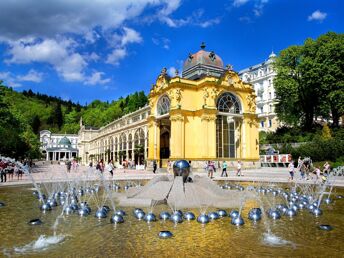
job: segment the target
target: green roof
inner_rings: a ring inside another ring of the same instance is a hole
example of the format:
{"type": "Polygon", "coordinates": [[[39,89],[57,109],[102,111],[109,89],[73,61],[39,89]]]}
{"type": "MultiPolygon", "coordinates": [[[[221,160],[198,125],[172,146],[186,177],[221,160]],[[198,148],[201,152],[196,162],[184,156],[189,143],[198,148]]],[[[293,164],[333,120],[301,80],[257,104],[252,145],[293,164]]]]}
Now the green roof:
{"type": "Polygon", "coordinates": [[[70,140],[65,136],[66,137],[64,137],[60,140],[58,144],[61,145],[66,145],[70,146],[71,144],[70,140]]]}

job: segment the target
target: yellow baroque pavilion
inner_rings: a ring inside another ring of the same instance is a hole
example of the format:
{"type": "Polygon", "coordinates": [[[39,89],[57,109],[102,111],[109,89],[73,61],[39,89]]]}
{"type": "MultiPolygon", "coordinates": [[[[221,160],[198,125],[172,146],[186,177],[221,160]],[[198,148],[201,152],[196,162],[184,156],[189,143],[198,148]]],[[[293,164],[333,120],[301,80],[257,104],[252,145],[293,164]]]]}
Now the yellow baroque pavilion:
{"type": "MultiPolygon", "coordinates": [[[[142,109],[148,109],[147,115],[141,123],[146,133],[144,137],[147,143],[145,147],[145,158],[150,168],[153,160],[157,161],[160,167],[166,167],[168,160],[186,159],[192,161],[192,169],[201,170],[207,160],[218,161],[219,165],[223,160],[227,161],[229,166],[235,166],[237,161],[241,160],[245,167],[257,167],[259,163],[258,120],[256,113],[255,93],[251,85],[240,80],[238,74],[232,70],[230,65],[224,67],[222,59],[212,51],[208,53],[202,43],[201,50],[194,54],[190,54],[184,63],[182,77],[177,72],[173,77],[169,76],[164,68],[149,92],[149,106],[142,109]]],[[[123,148],[123,146],[112,146],[113,151],[123,148]]],[[[92,144],[91,139],[83,144],[92,144]]],[[[119,128],[114,134],[121,134],[119,128]]],[[[86,149],[92,149],[89,145],[86,149]]],[[[100,136],[94,137],[99,140],[100,136]]],[[[116,154],[113,159],[117,160],[116,154]]]]}

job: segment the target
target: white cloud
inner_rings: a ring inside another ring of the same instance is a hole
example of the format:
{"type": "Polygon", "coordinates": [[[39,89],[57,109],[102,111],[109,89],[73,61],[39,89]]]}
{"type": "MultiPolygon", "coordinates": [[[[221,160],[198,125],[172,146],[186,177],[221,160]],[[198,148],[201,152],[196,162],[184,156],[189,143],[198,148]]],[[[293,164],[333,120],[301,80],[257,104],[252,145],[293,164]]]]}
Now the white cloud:
{"type": "Polygon", "coordinates": [[[86,79],[85,84],[90,85],[102,84],[106,84],[110,82],[111,80],[110,78],[102,79],[102,76],[105,74],[102,72],[94,72],[90,77],[86,79]]]}
{"type": "Polygon", "coordinates": [[[321,22],[327,17],[327,13],[323,12],[319,11],[321,10],[317,10],[315,11],[309,16],[308,17],[308,21],[313,21],[313,20],[321,22]]]}
{"type": "Polygon", "coordinates": [[[217,17],[217,18],[212,19],[199,23],[200,27],[205,28],[221,23],[219,22],[221,21],[220,18],[217,17]]]}
{"type": "Polygon", "coordinates": [[[155,45],[159,46],[163,46],[161,47],[168,50],[170,47],[170,40],[168,38],[156,36],[152,38],[152,41],[155,45]]]}
{"type": "Polygon", "coordinates": [[[17,80],[22,81],[29,81],[38,83],[42,81],[43,79],[43,73],[38,72],[32,69],[25,75],[17,76],[17,80]]]}
{"type": "Polygon", "coordinates": [[[264,4],[267,4],[269,0],[259,0],[255,3],[253,11],[255,16],[259,17],[260,16],[262,15],[264,6],[266,5],[264,4]]]}
{"type": "Polygon", "coordinates": [[[72,40],[68,39],[61,39],[59,42],[53,39],[46,39],[39,41],[34,41],[27,42],[22,40],[13,42],[11,42],[9,51],[11,58],[5,61],[9,63],[26,64],[36,62],[47,63],[53,66],[54,68],[63,79],[67,81],[81,81],[84,79],[83,70],[87,64],[83,57],[80,54],[75,52],[74,49],[76,43],[72,40]]]}
{"type": "Polygon", "coordinates": [[[121,40],[121,45],[124,46],[128,44],[129,43],[138,43],[142,42],[142,38],[138,32],[133,29],[125,27],[123,28],[124,32],[123,36],[121,40]]]}
{"type": "Polygon", "coordinates": [[[7,86],[15,88],[17,87],[21,87],[22,85],[16,81],[16,77],[15,79],[10,72],[0,72],[0,80],[4,82],[2,83],[7,86]]]}
{"type": "Polygon", "coordinates": [[[108,56],[106,62],[107,63],[115,65],[119,65],[119,61],[124,58],[127,54],[127,52],[125,48],[117,48],[119,49],[114,49],[108,56]]]}
{"type": "Polygon", "coordinates": [[[243,5],[247,3],[249,0],[234,0],[232,5],[235,7],[238,7],[243,5]]]}

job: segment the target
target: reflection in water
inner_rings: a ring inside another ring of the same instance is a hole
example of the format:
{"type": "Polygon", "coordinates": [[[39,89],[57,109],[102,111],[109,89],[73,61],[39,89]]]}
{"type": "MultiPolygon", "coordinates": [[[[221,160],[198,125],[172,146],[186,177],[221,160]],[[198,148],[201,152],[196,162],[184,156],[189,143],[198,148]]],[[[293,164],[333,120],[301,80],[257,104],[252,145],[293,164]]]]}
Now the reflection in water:
{"type": "MultiPolygon", "coordinates": [[[[39,203],[29,187],[9,187],[0,189],[0,198],[7,206],[0,208],[0,254],[16,257],[80,257],[169,257],[224,257],[259,257],[269,255],[273,257],[286,257],[290,256],[305,257],[334,257],[343,252],[342,237],[344,233],[344,199],[336,199],[335,196],[344,194],[344,188],[333,188],[333,203],[328,205],[323,204],[322,208],[324,213],[321,217],[315,217],[306,209],[298,211],[298,215],[291,220],[284,216],[279,220],[271,220],[263,210],[262,221],[254,222],[247,219],[248,211],[253,208],[262,206],[271,207],[266,199],[273,196],[269,193],[263,194],[261,202],[246,202],[242,209],[242,216],[245,220],[245,225],[241,227],[231,225],[229,217],[224,217],[204,225],[199,224],[195,221],[185,221],[179,225],[169,221],[160,221],[149,223],[137,220],[133,215],[133,207],[123,208],[127,215],[123,224],[114,225],[110,223],[110,218],[99,220],[94,217],[96,202],[89,200],[93,215],[86,217],[80,217],[77,213],[61,216],[61,205],[43,214],[39,209],[39,203]],[[174,236],[170,239],[160,239],[158,235],[161,230],[171,231],[174,236]],[[322,231],[317,227],[321,224],[330,224],[335,229],[331,231],[322,231]],[[43,221],[42,225],[35,226],[29,225],[28,221],[37,217],[43,221]],[[52,227],[60,214],[59,221],[54,237],[52,227]]],[[[166,205],[157,205],[154,209],[155,215],[171,209],[166,205]]],[[[192,211],[197,217],[200,213],[199,209],[186,209],[182,212],[192,211]]],[[[284,199],[283,195],[278,195],[275,203],[283,203],[284,199]]],[[[209,211],[216,211],[219,207],[208,207],[209,211]]],[[[149,212],[150,208],[145,208],[144,212],[149,212]]],[[[288,185],[279,185],[282,189],[288,185]]],[[[122,182],[122,190],[126,182],[122,182]]]]}

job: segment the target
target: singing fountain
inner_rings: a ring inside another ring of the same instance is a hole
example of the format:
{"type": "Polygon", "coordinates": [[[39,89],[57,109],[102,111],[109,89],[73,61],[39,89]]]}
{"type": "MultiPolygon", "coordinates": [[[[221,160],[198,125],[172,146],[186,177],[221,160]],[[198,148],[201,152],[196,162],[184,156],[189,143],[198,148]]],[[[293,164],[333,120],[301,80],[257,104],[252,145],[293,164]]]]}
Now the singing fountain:
{"type": "Polygon", "coordinates": [[[1,235],[7,237],[2,239],[2,248],[4,255],[14,256],[19,254],[54,257],[69,256],[93,256],[104,255],[124,257],[138,256],[142,257],[161,256],[172,253],[176,256],[201,256],[206,253],[216,256],[226,253],[236,256],[247,253],[254,257],[269,253],[275,256],[305,255],[301,246],[307,246],[308,254],[314,257],[319,254],[332,256],[334,248],[341,249],[340,239],[343,233],[343,218],[339,215],[344,211],[343,194],[343,189],[333,187],[333,180],[330,176],[325,183],[309,184],[243,183],[226,182],[220,185],[204,176],[191,176],[188,161],[179,161],[173,168],[174,174],[158,176],[147,182],[123,181],[110,180],[92,168],[88,168],[81,177],[76,178],[62,170],[65,181],[58,181],[53,173],[49,174],[49,182],[36,182],[30,173],[27,174],[33,181],[35,195],[31,195],[28,187],[0,188],[0,200],[7,205],[0,208],[1,235]],[[194,247],[189,243],[193,238],[198,239],[194,247]],[[51,209],[41,208],[48,203],[51,209]],[[314,239],[324,244],[318,245],[314,239]],[[92,245],[93,249],[84,248],[92,245]]]}

